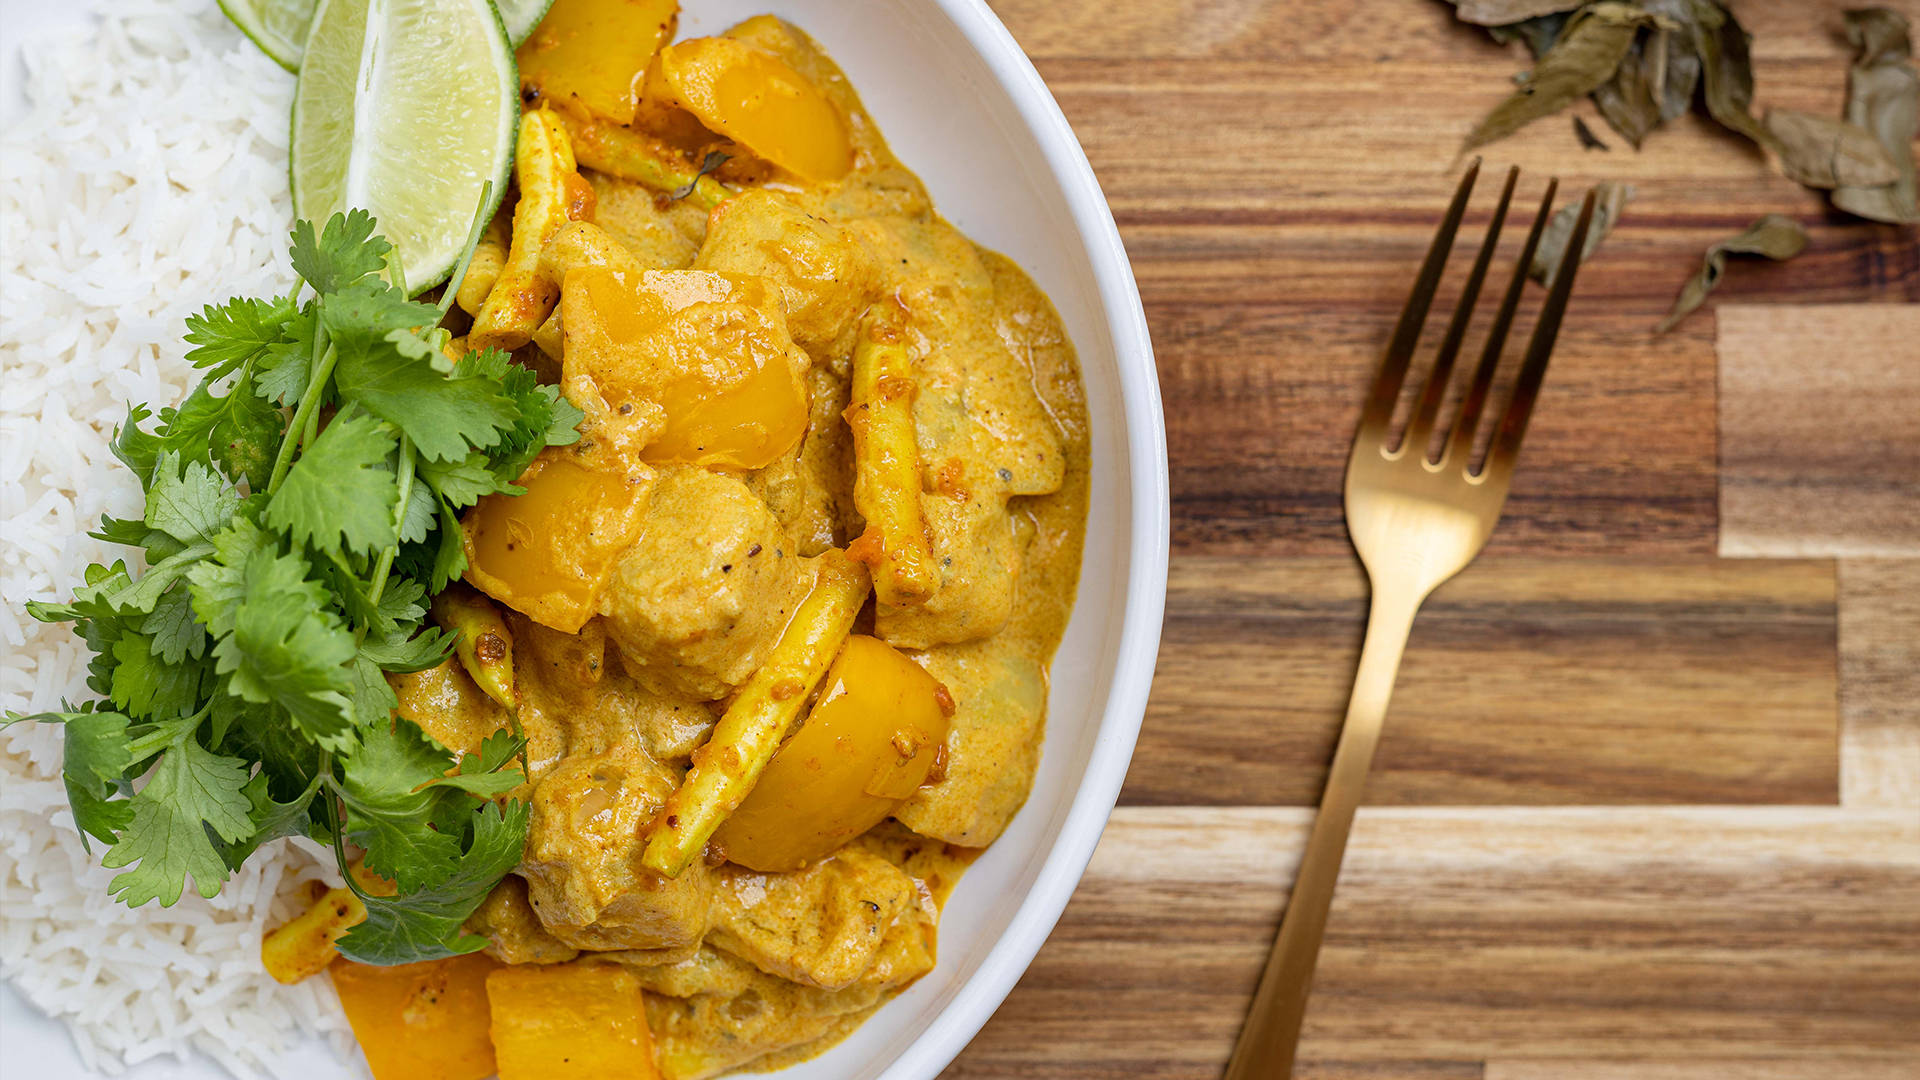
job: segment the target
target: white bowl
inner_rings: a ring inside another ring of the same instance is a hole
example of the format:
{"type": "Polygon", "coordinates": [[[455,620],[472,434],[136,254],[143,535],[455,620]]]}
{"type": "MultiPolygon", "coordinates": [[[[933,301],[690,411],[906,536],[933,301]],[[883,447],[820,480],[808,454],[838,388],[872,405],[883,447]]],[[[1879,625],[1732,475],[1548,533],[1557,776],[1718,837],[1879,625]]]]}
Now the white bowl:
{"type": "MultiPolygon", "coordinates": [[[[1060,110],[1016,42],[981,0],[683,0],[682,34],[710,33],[769,9],[807,30],[844,67],[901,159],[926,181],[941,212],[975,241],[1015,258],[1051,296],[1080,354],[1094,435],[1091,504],[1078,601],[1054,665],[1046,746],[1032,795],[1009,829],[970,869],[946,908],[937,968],[827,1054],[779,1074],[786,1080],[931,1080],[953,1059],[1004,999],[1054,926],[1090,858],[1124,778],[1147,699],[1161,625],[1168,554],[1168,489],[1164,430],[1149,335],[1124,248],[1092,171],[1060,110]]],[[[26,1009],[9,990],[0,1005],[10,1060],[27,1076],[82,1076],[77,1057],[58,1026],[26,1009]]],[[[4,0],[11,55],[28,23],[77,17],[103,0],[60,5],[4,0]]],[[[135,1076],[213,1077],[223,1075],[211,1062],[136,1069],[135,1076]]],[[[17,57],[7,55],[2,102],[17,104],[17,57]]],[[[309,1057],[315,1077],[348,1073],[309,1057]]]]}

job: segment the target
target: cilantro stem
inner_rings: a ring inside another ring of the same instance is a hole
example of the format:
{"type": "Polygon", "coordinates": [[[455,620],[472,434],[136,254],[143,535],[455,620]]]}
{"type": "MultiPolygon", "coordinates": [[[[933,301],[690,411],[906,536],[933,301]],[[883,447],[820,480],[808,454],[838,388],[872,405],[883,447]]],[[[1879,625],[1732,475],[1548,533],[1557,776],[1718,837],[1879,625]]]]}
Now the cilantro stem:
{"type": "Polygon", "coordinates": [[[443,318],[448,312],[469,267],[489,217],[487,210],[492,196],[492,181],[488,180],[484,184],[461,256],[458,260],[438,303],[439,310],[443,318]]]}
{"type": "Polygon", "coordinates": [[[394,527],[396,543],[383,548],[376,563],[370,595],[372,603],[377,606],[383,594],[398,547],[398,538],[403,529],[416,470],[416,458],[410,438],[402,431],[399,443],[399,462],[397,478],[398,494],[394,527]]]}
{"type": "Polygon", "coordinates": [[[284,480],[291,466],[296,445],[304,445],[306,429],[317,408],[336,361],[336,351],[326,340],[325,324],[317,308],[311,354],[314,367],[310,372],[308,382],[278,452],[266,491],[270,497],[284,480]]]}

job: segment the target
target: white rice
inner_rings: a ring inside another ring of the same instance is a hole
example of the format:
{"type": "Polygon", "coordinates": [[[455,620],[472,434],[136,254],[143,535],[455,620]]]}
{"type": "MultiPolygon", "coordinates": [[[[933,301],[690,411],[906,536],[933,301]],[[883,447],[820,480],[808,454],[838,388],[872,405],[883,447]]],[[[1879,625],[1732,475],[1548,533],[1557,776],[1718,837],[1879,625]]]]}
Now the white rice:
{"type": "MultiPolygon", "coordinates": [[[[174,404],[194,382],[181,339],[184,314],[233,294],[281,294],[290,280],[284,245],[290,217],[284,157],[292,80],[230,26],[211,0],[116,0],[108,17],[72,32],[25,44],[29,114],[0,140],[0,642],[0,709],[34,711],[85,698],[85,646],[64,626],[42,626],[25,614],[25,600],[65,598],[87,564],[127,554],[84,536],[103,513],[139,517],[139,488],[106,448],[130,401],[174,404]]],[[[34,1006],[66,1023],[87,1066],[108,1074],[156,1057],[205,1055],[237,1075],[298,1074],[274,1058],[293,1044],[328,1035],[345,1054],[344,1021],[325,978],[281,988],[260,969],[262,931],[287,918],[304,883],[331,876],[331,857],[307,841],[281,842],[255,855],[213,901],[189,892],[175,907],[130,910],[107,897],[108,872],[83,849],[60,784],[60,733],[37,725],[17,725],[0,736],[0,974],[34,1006]]]]}

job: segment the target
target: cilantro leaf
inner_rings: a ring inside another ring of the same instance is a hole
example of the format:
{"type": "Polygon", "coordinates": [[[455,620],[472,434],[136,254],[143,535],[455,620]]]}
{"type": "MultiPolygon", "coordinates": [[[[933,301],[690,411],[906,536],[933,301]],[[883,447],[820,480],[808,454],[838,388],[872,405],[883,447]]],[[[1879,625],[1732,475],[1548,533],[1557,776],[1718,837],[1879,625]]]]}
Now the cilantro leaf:
{"type": "Polygon", "coordinates": [[[165,717],[193,713],[199,701],[204,663],[197,661],[165,663],[153,651],[152,639],[146,634],[130,633],[118,638],[112,647],[113,669],[110,697],[117,706],[133,716],[165,717]]]}
{"type": "Polygon", "coordinates": [[[335,752],[347,750],[353,740],[352,679],[347,664],[355,654],[353,637],[326,606],[327,594],[321,586],[307,578],[307,564],[296,555],[279,556],[263,548],[254,552],[246,564],[243,597],[232,616],[231,635],[222,636],[213,648],[219,673],[228,676],[227,692],[255,704],[273,703],[284,709],[295,726],[312,742],[335,752]]]}
{"type": "Polygon", "coordinates": [[[354,712],[361,727],[370,729],[381,726],[391,719],[398,704],[397,696],[387,681],[381,667],[363,652],[354,657],[351,663],[353,690],[351,696],[354,712]]]}
{"type": "Polygon", "coordinates": [[[211,453],[228,477],[236,482],[244,478],[253,490],[260,491],[266,487],[274,456],[283,435],[286,419],[278,409],[254,392],[254,378],[248,375],[242,377],[222,400],[223,407],[208,432],[211,453]]]}
{"type": "Polygon", "coordinates": [[[383,238],[374,236],[375,219],[365,210],[355,209],[344,214],[334,213],[317,238],[311,221],[297,221],[292,231],[291,260],[294,270],[319,294],[335,293],[384,268],[392,246],[383,238]]]}
{"type": "Polygon", "coordinates": [[[438,508],[433,489],[428,483],[418,481],[418,473],[416,470],[416,482],[409,491],[408,501],[399,532],[401,542],[416,542],[424,540],[437,523],[438,508]]]}
{"type": "Polygon", "coordinates": [[[128,717],[117,712],[98,710],[91,701],[77,710],[64,703],[62,711],[22,715],[9,712],[0,724],[0,730],[20,721],[64,724],[62,776],[76,824],[83,831],[83,843],[87,834],[109,845],[116,842],[118,833],[131,820],[132,812],[126,800],[113,798],[119,793],[127,770],[134,764],[127,743],[128,717]]]}
{"type": "Polygon", "coordinates": [[[222,856],[229,867],[237,870],[258,847],[273,840],[303,833],[311,817],[313,799],[322,784],[324,774],[316,773],[306,788],[287,802],[277,802],[272,797],[270,776],[265,770],[251,777],[244,789],[250,808],[249,812],[253,827],[249,835],[228,846],[222,856]]]}
{"type": "Polygon", "coordinates": [[[403,894],[436,882],[460,852],[461,838],[426,827],[441,793],[424,787],[447,772],[454,765],[452,755],[410,721],[399,719],[375,725],[363,733],[359,750],[345,762],[340,793],[347,810],[345,834],[366,850],[365,866],[394,881],[403,894]]]}
{"type": "Polygon", "coordinates": [[[321,551],[370,553],[397,541],[392,523],[399,492],[393,473],[385,467],[398,442],[390,427],[371,416],[337,416],[296,461],[266,508],[266,523],[321,551]]]}
{"type": "Polygon", "coordinates": [[[230,373],[281,339],[284,327],[294,310],[289,298],[279,297],[266,300],[234,297],[222,305],[207,305],[200,315],[187,315],[185,340],[195,346],[185,356],[195,367],[211,369],[208,378],[218,378],[230,373]]]}
{"type": "Polygon", "coordinates": [[[521,769],[505,767],[521,752],[525,740],[505,730],[496,732],[485,739],[478,754],[468,754],[461,757],[458,772],[454,775],[441,777],[429,782],[434,786],[457,789],[477,797],[490,799],[504,795],[527,781],[521,769]]]}
{"type": "Polygon", "coordinates": [[[132,867],[113,877],[108,890],[132,908],[158,898],[165,907],[179,900],[187,876],[191,875],[201,896],[215,896],[229,871],[211,836],[233,843],[251,833],[250,804],[243,790],[248,780],[246,763],[240,759],[215,755],[187,733],[167,748],[148,783],[130,800],[131,815],[120,836],[101,861],[106,868],[132,867]]]}
{"type": "Polygon", "coordinates": [[[456,461],[466,457],[471,447],[487,448],[499,442],[502,431],[518,420],[518,409],[493,379],[442,375],[427,361],[401,358],[381,341],[381,348],[358,349],[336,339],[339,357],[333,376],[342,400],[355,402],[405,431],[425,458],[437,461],[456,461]]]}
{"type": "Polygon", "coordinates": [[[142,404],[129,405],[128,418],[116,429],[110,448],[115,456],[139,477],[143,485],[147,483],[161,449],[160,439],[140,426],[153,413],[142,404]]]}
{"type": "Polygon", "coordinates": [[[477,451],[456,462],[421,461],[417,474],[453,507],[465,507],[473,505],[486,496],[504,489],[484,451],[477,451]]]}
{"type": "Polygon", "coordinates": [[[387,965],[421,961],[473,952],[485,947],[486,939],[463,932],[462,925],[498,882],[521,860],[529,817],[527,804],[515,801],[502,808],[495,803],[483,803],[471,816],[472,839],[447,876],[430,887],[405,891],[391,898],[363,897],[368,918],[336,942],[340,952],[349,959],[364,963],[387,965]]]}
{"type": "Polygon", "coordinates": [[[268,346],[255,365],[254,394],[262,399],[282,406],[293,407],[306,392],[314,359],[312,347],[318,315],[316,302],[309,302],[287,321],[284,340],[268,346]]]}
{"type": "Polygon", "coordinates": [[[195,618],[190,593],[185,586],[166,591],[140,625],[141,632],[150,636],[154,653],[167,664],[180,664],[188,655],[197,659],[203,655],[207,644],[205,629],[195,618]]]}
{"type": "Polygon", "coordinates": [[[145,523],[185,544],[206,541],[223,528],[232,515],[235,502],[226,483],[199,461],[188,462],[183,468],[176,453],[169,451],[162,454],[156,461],[146,500],[145,523]]]}

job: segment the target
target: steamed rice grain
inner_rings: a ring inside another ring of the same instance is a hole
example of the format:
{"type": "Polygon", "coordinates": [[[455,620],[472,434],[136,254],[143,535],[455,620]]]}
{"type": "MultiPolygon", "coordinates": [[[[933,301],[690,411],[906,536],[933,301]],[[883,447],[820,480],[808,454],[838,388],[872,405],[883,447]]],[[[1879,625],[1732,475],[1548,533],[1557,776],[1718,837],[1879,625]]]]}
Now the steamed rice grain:
{"type": "MultiPolygon", "coordinates": [[[[195,381],[181,339],[185,314],[233,294],[276,295],[291,281],[285,250],[290,211],[284,162],[292,80],[229,24],[211,0],[121,0],[105,18],[64,35],[24,44],[30,113],[0,136],[0,600],[0,708],[30,713],[85,699],[86,647],[63,625],[39,625],[24,610],[26,600],[65,598],[87,564],[128,555],[84,535],[104,513],[139,516],[139,487],[107,450],[130,401],[173,404],[195,381]]],[[[237,1075],[297,1075],[277,1059],[283,1050],[321,1035],[351,1056],[343,1018],[324,978],[282,988],[259,965],[261,933],[291,915],[307,881],[333,878],[331,855],[308,841],[282,841],[257,853],[212,901],[191,890],[175,907],[129,910],[107,896],[108,872],[81,846],[59,779],[59,730],[25,723],[0,733],[0,975],[33,1005],[66,1024],[87,1067],[109,1074],[153,1058],[205,1056],[237,1075]]]]}

